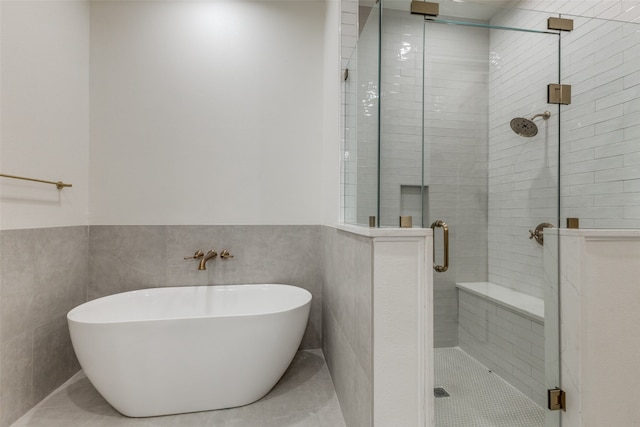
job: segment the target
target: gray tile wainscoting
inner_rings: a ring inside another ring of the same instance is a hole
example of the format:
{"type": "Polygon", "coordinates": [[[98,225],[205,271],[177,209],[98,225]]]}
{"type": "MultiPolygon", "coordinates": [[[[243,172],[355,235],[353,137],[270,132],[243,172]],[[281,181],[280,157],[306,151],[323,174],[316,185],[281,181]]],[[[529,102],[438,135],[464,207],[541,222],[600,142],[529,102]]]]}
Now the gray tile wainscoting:
{"type": "Polygon", "coordinates": [[[244,225],[240,226],[198,225],[152,225],[138,226],[102,225],[90,227],[89,273],[90,277],[88,294],[90,299],[125,291],[154,287],[262,283],[279,283],[295,285],[309,290],[313,296],[310,319],[300,348],[306,349],[320,348],[322,344],[322,317],[321,225],[244,225]],[[206,252],[212,248],[218,252],[227,248],[235,258],[224,260],[217,258],[208,261],[206,271],[198,271],[198,260],[183,260],[198,250],[206,252]]]}
{"type": "Polygon", "coordinates": [[[120,292],[159,286],[253,283],[284,283],[303,287],[314,294],[309,322],[301,347],[306,349],[322,347],[322,226],[120,226],[104,225],[15,230],[0,231],[1,257],[0,296],[0,427],[7,427],[80,369],[71,346],[66,319],[66,312],[85,301],[120,292]],[[205,271],[197,271],[197,261],[182,259],[198,250],[230,250],[235,257],[228,260],[210,260],[205,271]]]}
{"type": "Polygon", "coordinates": [[[373,239],[348,233],[329,227],[323,227],[324,254],[323,325],[323,348],[328,368],[331,373],[347,426],[372,426],[373,389],[372,366],[372,291],[373,269],[373,239]]]}
{"type": "Polygon", "coordinates": [[[15,230],[4,230],[0,232],[0,374],[0,427],[8,426],[80,369],[72,350],[66,320],[66,313],[72,308],[86,301],[88,277],[88,226],[15,230]]]}

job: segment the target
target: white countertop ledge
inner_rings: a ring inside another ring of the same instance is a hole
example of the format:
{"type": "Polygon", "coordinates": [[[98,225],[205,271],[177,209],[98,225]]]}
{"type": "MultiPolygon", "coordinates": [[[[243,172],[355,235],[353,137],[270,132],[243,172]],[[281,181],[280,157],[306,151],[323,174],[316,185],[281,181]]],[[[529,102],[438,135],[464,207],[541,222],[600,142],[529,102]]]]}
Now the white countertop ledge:
{"type": "Polygon", "coordinates": [[[467,282],[465,283],[455,283],[458,288],[489,300],[512,311],[514,311],[528,318],[544,324],[544,300],[500,285],[489,282],[467,282]]]}
{"type": "Polygon", "coordinates": [[[419,237],[432,236],[432,228],[373,228],[355,225],[341,223],[334,226],[339,230],[367,237],[419,237]]]}

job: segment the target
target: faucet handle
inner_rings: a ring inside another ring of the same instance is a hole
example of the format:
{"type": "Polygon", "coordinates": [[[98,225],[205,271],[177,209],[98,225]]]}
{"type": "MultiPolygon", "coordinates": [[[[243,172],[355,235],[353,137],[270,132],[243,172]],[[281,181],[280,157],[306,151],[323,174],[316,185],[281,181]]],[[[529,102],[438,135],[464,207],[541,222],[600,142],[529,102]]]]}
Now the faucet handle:
{"type": "Polygon", "coordinates": [[[234,258],[234,256],[230,254],[231,253],[227,250],[225,249],[221,251],[220,256],[221,259],[225,259],[234,258]]]}
{"type": "Polygon", "coordinates": [[[205,256],[202,250],[199,250],[195,252],[193,256],[189,256],[183,258],[186,260],[191,259],[199,259],[205,256]]]}

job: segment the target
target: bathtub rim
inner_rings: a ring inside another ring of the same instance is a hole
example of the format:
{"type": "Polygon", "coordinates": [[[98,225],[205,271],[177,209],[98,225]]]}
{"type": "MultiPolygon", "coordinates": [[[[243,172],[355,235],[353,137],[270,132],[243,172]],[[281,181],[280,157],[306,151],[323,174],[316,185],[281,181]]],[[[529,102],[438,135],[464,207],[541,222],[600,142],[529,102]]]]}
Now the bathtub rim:
{"type": "Polygon", "coordinates": [[[97,298],[83,303],[75,307],[68,312],[66,316],[68,322],[96,325],[111,325],[146,322],[179,321],[222,318],[245,317],[275,314],[288,312],[311,304],[313,297],[310,291],[299,286],[277,283],[255,283],[253,284],[198,285],[154,287],[116,293],[97,298]],[[80,318],[83,311],[88,309],[93,305],[102,304],[107,300],[120,298],[149,291],[158,292],[167,292],[171,290],[183,290],[206,287],[217,288],[259,287],[295,289],[294,292],[298,292],[302,294],[303,298],[302,302],[293,303],[285,308],[280,309],[264,310],[257,312],[225,314],[204,315],[200,315],[173,317],[163,317],[161,316],[135,319],[135,318],[112,320],[89,320],[80,318]]]}

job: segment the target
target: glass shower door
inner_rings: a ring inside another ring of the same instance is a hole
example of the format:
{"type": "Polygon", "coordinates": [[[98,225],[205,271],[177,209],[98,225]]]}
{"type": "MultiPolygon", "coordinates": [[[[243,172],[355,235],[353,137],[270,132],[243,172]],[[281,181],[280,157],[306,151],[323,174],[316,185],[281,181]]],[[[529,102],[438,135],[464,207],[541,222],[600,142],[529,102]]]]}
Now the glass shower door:
{"type": "MultiPolygon", "coordinates": [[[[435,398],[436,426],[472,426],[480,414],[487,418],[487,425],[500,425],[498,420],[509,419],[509,426],[558,425],[558,415],[547,411],[547,389],[557,386],[546,384],[545,371],[557,369],[546,364],[545,349],[557,352],[558,316],[545,315],[545,290],[552,273],[545,273],[544,248],[528,231],[539,228],[538,236],[543,236],[544,224],[558,226],[558,106],[547,104],[547,85],[559,81],[558,35],[543,31],[522,31],[475,23],[426,20],[424,36],[424,187],[428,198],[427,223],[442,219],[449,225],[449,270],[442,273],[434,272],[434,308],[435,386],[451,397],[435,398]]],[[[444,256],[436,244],[435,259],[439,262],[444,256]]]]}

